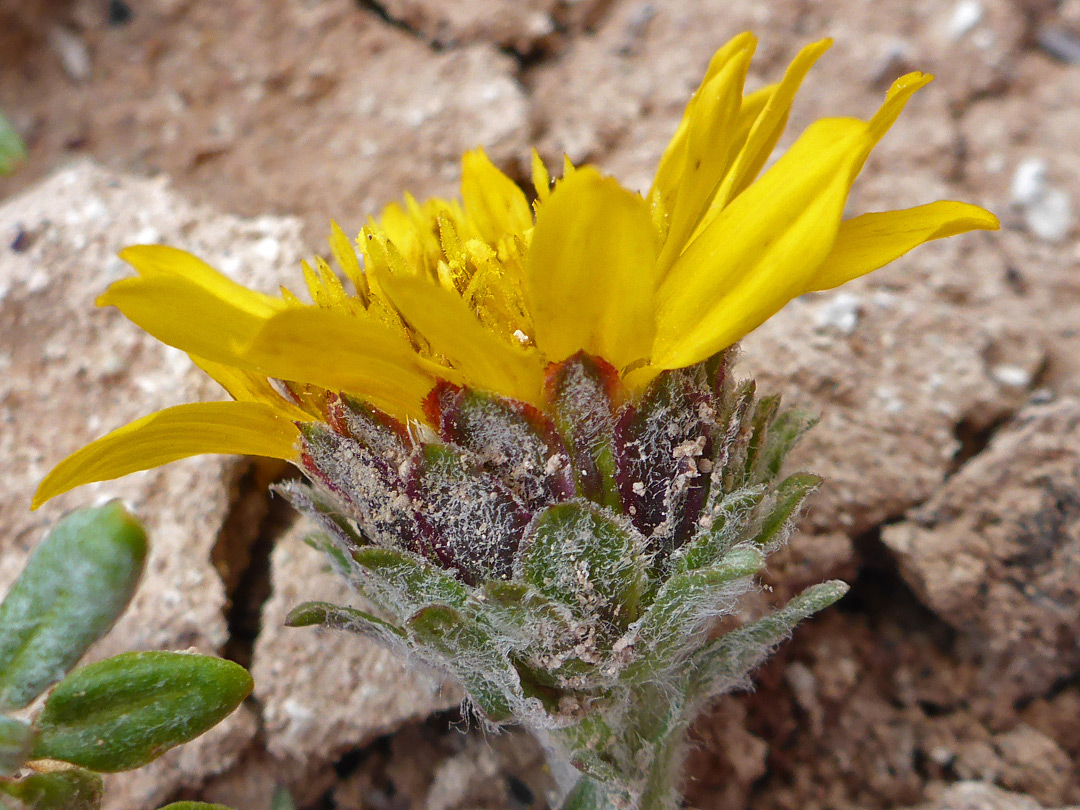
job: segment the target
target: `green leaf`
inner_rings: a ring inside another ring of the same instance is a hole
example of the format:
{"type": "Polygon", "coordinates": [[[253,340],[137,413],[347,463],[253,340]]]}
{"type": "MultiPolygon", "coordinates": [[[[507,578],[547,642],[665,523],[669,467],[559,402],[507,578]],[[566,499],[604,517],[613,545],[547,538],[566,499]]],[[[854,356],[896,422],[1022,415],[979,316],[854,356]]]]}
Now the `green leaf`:
{"type": "Polygon", "coordinates": [[[786,639],[800,622],[836,602],[850,589],[846,583],[835,580],[810,587],[773,612],[747,625],[727,633],[706,645],[693,656],[686,669],[687,681],[685,692],[690,698],[690,705],[725,691],[742,680],[779,644],[786,639]]]}
{"type": "Polygon", "coordinates": [[[388,636],[403,638],[407,635],[399,628],[366,612],[351,607],[335,605],[327,602],[306,602],[292,609],[285,620],[285,625],[289,627],[304,627],[317,625],[335,629],[341,629],[382,639],[388,636]]]}
{"type": "Polygon", "coordinates": [[[563,803],[560,810],[614,810],[617,806],[610,801],[608,790],[595,780],[582,775],[563,803]]]}
{"type": "Polygon", "coordinates": [[[603,783],[617,782],[623,775],[611,754],[613,750],[619,750],[619,736],[603,712],[596,711],[586,713],[574,722],[550,732],[567,751],[571,763],[577,770],[603,783]]]}
{"type": "Polygon", "coordinates": [[[144,765],[171,748],[201,735],[237,708],[252,690],[253,682],[246,670],[231,661],[195,654],[153,651],[123,654],[77,669],[53,690],[36,722],[41,734],[32,754],[36,757],[57,759],[103,772],[127,770],[144,765]]]}
{"type": "Polygon", "coordinates": [[[787,478],[777,486],[772,508],[764,518],[759,532],[753,541],[757,545],[764,548],[771,546],[778,538],[783,539],[784,531],[789,525],[792,518],[805,500],[821,483],[821,477],[808,473],[797,473],[787,478]]]}
{"type": "Polygon", "coordinates": [[[642,656],[624,671],[624,679],[635,681],[647,672],[659,672],[685,664],[685,653],[696,643],[701,643],[701,636],[714,618],[732,608],[733,595],[731,585],[755,574],[765,563],[764,556],[756,548],[738,547],[726,554],[720,563],[712,567],[673,574],[659,591],[655,600],[643,616],[639,626],[635,650],[642,656]]]}
{"type": "Polygon", "coordinates": [[[671,570],[676,573],[707,567],[717,563],[732,546],[748,539],[747,535],[755,529],[756,510],[764,496],[763,485],[735,490],[710,507],[705,516],[711,522],[711,526],[673,554],[671,562],[671,570]]]}
{"type": "Polygon", "coordinates": [[[296,810],[296,806],[289,791],[285,788],[279,786],[274,793],[271,804],[271,810],[296,810]]]}
{"type": "MultiPolygon", "coordinates": [[[[302,541],[311,548],[325,555],[328,559],[330,566],[336,574],[348,580],[353,575],[353,568],[350,557],[326,534],[317,532],[305,536],[302,541]]],[[[302,514],[309,514],[307,511],[302,514]]]]}
{"type": "MultiPolygon", "coordinates": [[[[159,808],[159,810],[233,810],[225,805],[207,803],[194,801],[181,801],[159,808]]],[[[273,810],[278,810],[274,807],[273,810]]]]}
{"type": "Polygon", "coordinates": [[[144,528],[117,500],[98,508],[79,510],[64,517],[37,548],[0,607],[0,710],[22,709],[65,674],[97,639],[107,632],[126,607],[139,581],[148,548],[144,528]]]}
{"type": "Polygon", "coordinates": [[[465,585],[451,575],[433,566],[420,558],[405,552],[378,546],[369,546],[354,550],[352,554],[354,560],[371,579],[361,583],[364,588],[373,587],[376,593],[373,601],[380,603],[387,601],[401,605],[408,605],[414,610],[431,604],[464,605],[468,592],[465,585]]]}
{"type": "Polygon", "coordinates": [[[100,775],[78,768],[42,773],[35,773],[17,781],[4,784],[1,789],[19,800],[27,810],[99,810],[103,794],[103,783],[100,775]]]}
{"type": "Polygon", "coordinates": [[[770,430],[779,411],[780,403],[780,395],[770,395],[759,398],[756,404],[752,419],[752,431],[746,453],[745,468],[747,476],[754,482],[752,475],[757,468],[759,457],[764,454],[768,446],[770,430]]]}
{"type": "Polygon", "coordinates": [[[794,408],[780,412],[769,427],[765,445],[758,457],[753,477],[755,482],[772,480],[779,475],[787,455],[807,431],[818,423],[818,417],[807,411],[794,408]]]}
{"type": "Polygon", "coordinates": [[[26,762],[33,747],[36,733],[31,724],[19,719],[0,715],[0,777],[9,777],[15,774],[26,762]]]}
{"type": "Polygon", "coordinates": [[[540,514],[523,540],[519,560],[520,576],[544,594],[569,606],[580,616],[605,619],[624,629],[639,616],[639,603],[646,586],[645,568],[636,531],[618,523],[604,510],[583,500],[553,505],[540,514]]]}
{"type": "Polygon", "coordinates": [[[409,619],[406,626],[417,647],[436,652],[436,660],[451,671],[463,685],[469,697],[492,722],[501,722],[512,718],[510,694],[521,696],[520,682],[517,674],[506,655],[500,651],[493,638],[474,621],[468,620],[457,611],[447,606],[432,606],[422,609],[409,619]]]}
{"type": "Polygon", "coordinates": [[[4,115],[0,112],[0,177],[12,172],[17,164],[26,158],[25,146],[12,124],[4,115]]]}
{"type": "Polygon", "coordinates": [[[528,644],[547,651],[571,642],[573,615],[567,606],[548,597],[526,583],[492,580],[483,584],[481,591],[483,597],[470,604],[470,608],[478,615],[482,615],[499,634],[513,641],[523,638],[528,644]]]}
{"type": "Polygon", "coordinates": [[[610,393],[617,384],[618,372],[604,361],[579,352],[554,366],[548,373],[547,381],[548,397],[553,406],[555,425],[571,457],[577,492],[620,513],[623,507],[617,484],[617,468],[614,449],[614,410],[610,393]]]}

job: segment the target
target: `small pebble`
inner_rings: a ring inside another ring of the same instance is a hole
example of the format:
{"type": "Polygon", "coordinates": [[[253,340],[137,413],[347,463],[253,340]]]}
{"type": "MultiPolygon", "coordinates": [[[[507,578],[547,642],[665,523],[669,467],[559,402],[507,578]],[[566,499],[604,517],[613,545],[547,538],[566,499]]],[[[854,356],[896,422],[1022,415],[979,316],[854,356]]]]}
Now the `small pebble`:
{"type": "Polygon", "coordinates": [[[954,6],[953,13],[946,28],[950,40],[957,41],[973,30],[982,20],[985,13],[982,3],[977,0],[962,0],[954,6]]]}
{"type": "Polygon", "coordinates": [[[997,381],[1003,385],[1015,388],[1025,388],[1031,383],[1032,379],[1031,375],[1028,370],[1018,366],[1005,364],[1001,364],[994,367],[991,371],[991,376],[997,381]]]}
{"type": "Polygon", "coordinates": [[[833,329],[845,335],[853,334],[858,324],[861,306],[860,299],[851,293],[840,292],[833,295],[816,314],[815,322],[818,329],[833,329]]]}
{"type": "Polygon", "coordinates": [[[1049,189],[1040,199],[1028,207],[1026,221],[1029,228],[1039,237],[1050,242],[1062,242],[1072,230],[1073,221],[1071,199],[1065,191],[1058,189],[1049,189]]]}
{"type": "Polygon", "coordinates": [[[281,245],[278,239],[271,236],[265,236],[253,245],[253,252],[261,259],[269,263],[274,263],[280,258],[281,250],[281,245]]]}
{"type": "Polygon", "coordinates": [[[16,253],[22,253],[29,249],[32,243],[33,238],[29,232],[20,224],[16,226],[16,234],[10,245],[11,250],[16,253]]]}
{"type": "Polygon", "coordinates": [[[1045,26],[1036,31],[1036,42],[1041,49],[1052,57],[1068,64],[1080,65],[1080,37],[1070,31],[1063,28],[1045,26]]]}
{"type": "Polygon", "coordinates": [[[73,80],[80,83],[88,80],[91,75],[91,59],[89,49],[84,40],[73,32],[61,27],[55,27],[48,33],[48,42],[59,58],[64,72],[73,80]]]}
{"type": "Polygon", "coordinates": [[[1046,163],[1038,158],[1027,158],[1018,165],[1011,184],[1011,194],[1013,203],[1023,208],[1025,223],[1030,231],[1042,239],[1052,242],[1059,242],[1065,239],[1072,230],[1073,220],[1071,199],[1067,193],[1050,185],[1046,163]]]}
{"type": "Polygon", "coordinates": [[[1014,202],[1023,205],[1030,204],[1043,194],[1048,186],[1047,169],[1045,162],[1037,158],[1026,158],[1018,165],[1013,177],[1011,188],[1011,195],[1014,202]]]}

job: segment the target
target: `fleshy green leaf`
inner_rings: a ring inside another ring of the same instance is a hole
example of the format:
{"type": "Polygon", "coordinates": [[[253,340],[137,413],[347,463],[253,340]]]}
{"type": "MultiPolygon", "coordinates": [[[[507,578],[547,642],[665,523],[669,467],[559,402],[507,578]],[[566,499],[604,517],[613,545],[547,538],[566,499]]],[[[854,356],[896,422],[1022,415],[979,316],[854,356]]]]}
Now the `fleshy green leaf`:
{"type": "Polygon", "coordinates": [[[638,617],[640,600],[646,586],[645,565],[641,554],[640,537],[631,527],[618,524],[605,511],[588,502],[576,501],[550,506],[537,517],[523,541],[518,564],[520,575],[542,593],[569,606],[580,615],[605,619],[624,629],[638,617]]]}
{"type": "Polygon", "coordinates": [[[103,793],[103,784],[100,775],[80,768],[75,768],[43,773],[35,773],[14,782],[4,784],[2,788],[6,793],[17,798],[27,810],[96,810],[100,809],[103,793]]]}
{"type": "Polygon", "coordinates": [[[0,112],[0,177],[12,172],[17,164],[26,158],[26,148],[11,122],[0,112]]]}
{"type": "Polygon", "coordinates": [[[37,758],[57,759],[103,772],[127,770],[146,764],[171,748],[203,734],[237,708],[252,690],[253,682],[247,671],[233,662],[202,655],[154,651],[123,654],[79,668],[61,682],[49,696],[36,722],[41,733],[32,753],[37,758]]]}
{"type": "Polygon", "coordinates": [[[296,810],[296,806],[289,791],[285,788],[279,786],[275,791],[272,799],[271,810],[296,810]]]}
{"type": "Polygon", "coordinates": [[[17,773],[27,760],[35,740],[35,731],[29,723],[19,719],[0,715],[0,777],[9,777],[17,773]]]}
{"type": "Polygon", "coordinates": [[[226,805],[208,803],[193,801],[182,801],[173,803],[158,809],[161,810],[233,810],[226,805]]]}
{"type": "Polygon", "coordinates": [[[106,632],[125,609],[137,585],[147,553],[147,540],[143,527],[117,500],[98,508],[75,511],[61,520],[35,551],[0,607],[0,710],[22,709],[52,684],[61,679],[91,645],[106,632]]]}

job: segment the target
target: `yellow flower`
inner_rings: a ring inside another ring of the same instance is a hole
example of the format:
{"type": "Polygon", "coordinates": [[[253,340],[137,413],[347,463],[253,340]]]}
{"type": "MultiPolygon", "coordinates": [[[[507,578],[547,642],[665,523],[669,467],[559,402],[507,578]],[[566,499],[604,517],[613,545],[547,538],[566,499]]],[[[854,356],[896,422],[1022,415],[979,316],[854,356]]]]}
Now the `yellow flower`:
{"type": "Polygon", "coordinates": [[[226,389],[235,401],[181,405],[150,415],[101,438],[61,462],[42,482],[33,505],[86,482],[109,479],[200,453],[237,453],[296,459],[297,422],[325,419],[325,393],[345,391],[401,418],[423,420],[422,401],[440,379],[470,386],[543,407],[545,369],[581,350],[604,359],[618,370],[627,392],[641,391],[660,371],[693,365],[730,346],[799,295],[837,286],[888,263],[921,243],[971,230],[998,228],[995,216],[971,204],[943,201],[904,210],[865,214],[842,222],[846,196],[867,157],[910,98],[932,78],[915,72],[897,80],[872,119],[830,118],[814,122],[777,161],[760,175],[784,128],[797,88],[830,41],[814,42],[799,53],[780,82],[744,95],[743,86],[756,40],[745,32],[718,50],[660,162],[651,190],[642,197],[593,168],[569,165],[553,187],[544,163],[533,153],[535,204],[479,150],[464,155],[460,202],[406,198],[363,228],[355,248],[335,224],[330,243],[342,276],[320,259],[302,269],[313,305],[284,290],[279,298],[246,289],[186,252],[163,246],[135,246],[120,253],[139,274],[113,284],[97,303],[114,306],[157,339],[184,350],[226,389]]]}

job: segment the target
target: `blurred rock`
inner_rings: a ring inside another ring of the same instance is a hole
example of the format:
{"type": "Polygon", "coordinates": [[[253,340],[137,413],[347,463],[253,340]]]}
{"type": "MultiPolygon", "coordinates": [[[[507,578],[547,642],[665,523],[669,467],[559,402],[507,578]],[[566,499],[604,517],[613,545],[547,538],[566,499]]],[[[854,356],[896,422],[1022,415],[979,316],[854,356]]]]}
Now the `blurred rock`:
{"type": "Polygon", "coordinates": [[[395,24],[405,26],[441,47],[479,41],[498,44],[524,55],[541,48],[552,45],[552,39],[558,31],[577,32],[594,22],[610,0],[383,0],[377,7],[395,24]]]}
{"type": "Polygon", "coordinates": [[[1080,538],[1080,400],[1064,398],[1053,404],[1027,406],[1011,423],[997,433],[988,447],[951,478],[943,489],[901,523],[884,529],[883,540],[898,556],[901,572],[928,607],[966,636],[984,659],[998,688],[1020,699],[1042,695],[1055,682],[1074,675],[1080,668],[1080,538]]]}
{"type": "MultiPolygon", "coordinates": [[[[390,25],[355,0],[269,4],[248,0],[228,4],[161,0],[140,7],[133,20],[122,28],[108,27],[103,12],[97,28],[79,33],[94,54],[94,74],[76,88],[52,52],[27,51],[16,70],[0,74],[0,95],[7,114],[33,106],[36,136],[22,179],[43,172],[45,155],[91,148],[98,159],[121,168],[167,171],[189,197],[235,213],[297,212],[305,219],[309,249],[323,248],[331,217],[355,234],[369,215],[408,190],[420,197],[456,189],[462,152],[483,145],[501,166],[527,158],[528,111],[516,61],[487,39],[440,51],[406,30],[390,25]]],[[[458,2],[445,13],[481,14],[485,26],[502,24],[482,4],[458,2]]],[[[10,187],[27,179],[0,180],[0,197],[10,187]]],[[[550,0],[551,14],[563,2],[550,0]]]]}
{"type": "Polygon", "coordinates": [[[527,732],[515,729],[484,737],[465,734],[463,729],[440,727],[430,723],[408,726],[365,756],[333,793],[335,810],[389,810],[406,807],[428,810],[523,810],[548,808],[546,798],[553,785],[538,744],[527,732]]]}
{"type": "Polygon", "coordinates": [[[464,744],[460,752],[442,762],[436,770],[424,804],[424,810],[467,810],[480,807],[524,809],[542,805],[547,792],[553,788],[550,778],[545,778],[544,756],[535,740],[526,732],[514,731],[488,739],[473,736],[461,738],[464,744]]]}
{"type": "MultiPolygon", "coordinates": [[[[133,242],[162,240],[195,251],[243,282],[265,287],[278,270],[259,257],[258,246],[266,238],[278,240],[285,263],[297,260],[299,223],[278,218],[246,222],[189,205],[162,181],[129,178],[79,162],[35,188],[0,205],[0,399],[0,454],[6,461],[0,495],[1,544],[0,583],[11,583],[33,545],[64,511],[111,497],[122,497],[147,523],[153,548],[143,581],[127,614],[90,655],[93,660],[127,650],[195,648],[207,653],[219,652],[226,640],[225,593],[209,556],[231,509],[243,468],[231,457],[192,459],[120,480],[89,486],[57,498],[31,514],[30,499],[42,476],[66,455],[112,429],[157,409],[185,402],[222,396],[184,354],[154,341],[112,309],[96,310],[94,300],[108,283],[130,272],[114,252],[133,242]]],[[[143,808],[226,768],[254,735],[255,722],[244,709],[205,737],[170,753],[145,770],[110,777],[110,808],[143,808]]]]}
{"type": "Polygon", "coordinates": [[[272,559],[273,596],[265,605],[252,668],[256,684],[255,695],[262,707],[266,750],[279,764],[278,778],[288,783],[301,803],[314,798],[308,776],[348,751],[435,711],[459,705],[463,695],[454,687],[443,686],[427,672],[417,672],[392,652],[373,641],[341,631],[284,627],[284,620],[290,610],[305,601],[314,600],[356,605],[357,599],[321,554],[301,541],[313,529],[303,520],[276,543],[272,559]]]}
{"type": "MultiPolygon", "coordinates": [[[[1043,806],[1031,797],[1006,791],[984,782],[965,781],[959,782],[940,790],[936,798],[911,810],[1042,810],[1043,806]]],[[[1061,808],[1061,810],[1070,810],[1070,808],[1061,808]]]]}
{"type": "Polygon", "coordinates": [[[769,747],[764,740],[747,729],[747,710],[745,705],[730,697],[723,697],[693,729],[685,772],[688,791],[694,799],[690,806],[727,807],[734,808],[746,805],[752,784],[766,773],[769,747]]]}
{"type": "MultiPolygon", "coordinates": [[[[1080,690],[1072,679],[1037,687],[1070,668],[1068,650],[1037,628],[1075,628],[1065,610],[1076,606],[1050,566],[1001,560],[1014,510],[1027,514],[1032,537],[1057,504],[1007,452],[984,446],[1029,398],[1052,407],[1080,394],[1076,212],[1080,182],[1080,72],[1044,33],[1049,25],[1079,33],[1080,3],[1045,0],[827,0],[766,4],[749,0],[424,1],[291,0],[281,3],[152,0],[121,30],[79,24],[93,54],[93,76],[75,88],[43,40],[51,24],[72,24],[64,5],[0,0],[0,11],[21,15],[18,26],[0,26],[1,104],[32,147],[29,162],[0,184],[0,196],[28,183],[74,150],[88,150],[113,165],[170,172],[183,192],[239,213],[292,210],[304,217],[308,250],[321,248],[330,216],[352,231],[378,206],[409,189],[420,196],[455,192],[461,150],[483,143],[500,165],[523,177],[533,139],[548,160],[588,158],[644,189],[710,56],[730,35],[752,28],[761,41],[747,87],[776,81],[801,45],[828,34],[837,40],[800,91],[781,150],[813,119],[827,115],[871,115],[891,81],[911,69],[936,73],[871,157],[854,190],[848,215],[952,198],[981,203],[1000,215],[1004,229],[931,245],[838,293],[806,296],[745,343],[742,374],[759,373],[762,387],[825,415],[792,462],[826,477],[787,549],[771,561],[760,607],[828,575],[856,582],[853,595],[806,628],[754,677],[757,693],[726,698],[701,722],[690,774],[691,804],[704,810],[852,810],[908,807],[1047,808],[1080,801],[1080,690]],[[883,523],[887,540],[911,533],[905,573],[933,611],[921,607],[895,573],[896,560],[876,541],[883,523]],[[1012,180],[1029,160],[1046,167],[1044,193],[1014,203],[1012,180]],[[976,551],[993,587],[982,593],[963,577],[976,551]],[[925,526],[916,508],[925,501],[946,511],[925,526]],[[985,518],[986,539],[967,530],[985,518]]],[[[341,778],[328,762],[369,733],[332,707],[324,747],[306,738],[284,709],[287,672],[273,674],[277,761],[256,745],[211,784],[207,796],[241,808],[263,810],[269,781],[304,768],[297,744],[316,744],[306,787],[347,807],[422,806],[436,771],[452,777],[487,759],[447,744],[431,726],[415,726],[344,757],[353,771],[341,778]]],[[[82,413],[124,416],[110,399],[109,378],[90,365],[64,387],[45,424],[41,401],[5,400],[4,419],[33,411],[35,436],[63,424],[72,446],[112,425],[73,430],[82,413]]],[[[40,215],[0,234],[0,248],[25,257],[22,298],[47,284],[38,243],[51,233],[40,215]]],[[[59,312],[86,319],[88,304],[57,301],[13,339],[10,305],[0,304],[4,346],[60,354],[43,336],[59,312]]],[[[219,595],[213,609],[185,623],[162,608],[140,634],[223,638],[219,595]]],[[[297,655],[318,681],[318,654],[352,639],[268,625],[267,639],[282,649],[312,639],[297,655]]],[[[266,234],[251,253],[278,267],[294,260],[296,242],[266,234]]],[[[200,486],[228,488],[237,481],[203,462],[173,465],[200,486]]],[[[135,229],[175,242],[188,229],[157,209],[135,229]]],[[[86,250],[93,224],[64,225],[86,274],[103,265],[86,250]]],[[[45,211],[56,222],[83,210],[83,199],[57,190],[45,211]]],[[[0,359],[6,385],[40,367],[0,359]]],[[[138,348],[134,359],[163,370],[160,349],[138,348]]],[[[221,519],[192,542],[193,558],[204,554],[221,519]]],[[[1041,434],[1014,454],[1037,465],[1041,434]]],[[[302,693],[305,711],[319,706],[315,690],[302,693]]],[[[1072,448],[1045,466],[1058,472],[1072,448]]],[[[215,509],[238,513],[224,494],[215,509]]],[[[109,368],[124,367],[124,342],[109,368]]],[[[278,597],[269,621],[289,607],[278,597]]],[[[86,280],[95,293],[107,280],[86,280]]]]}

